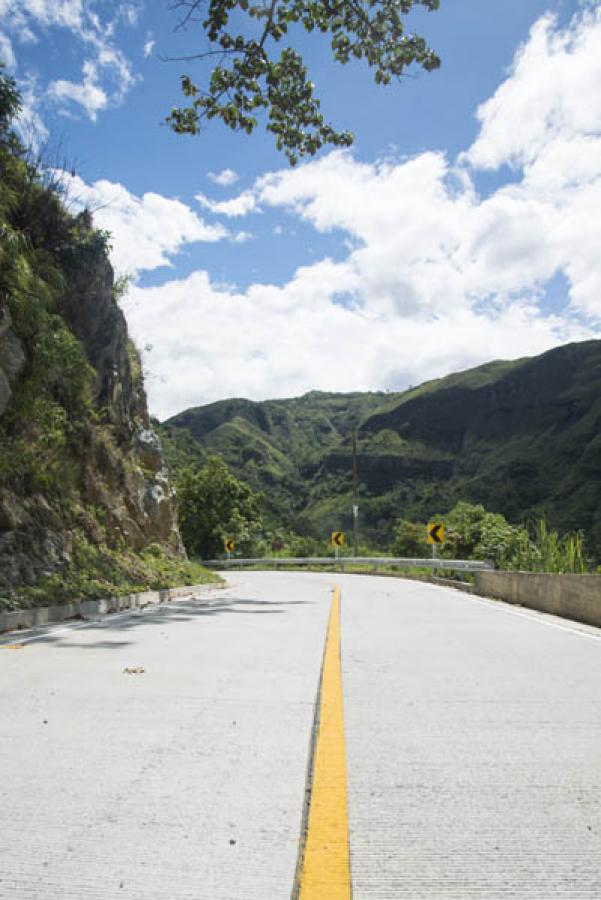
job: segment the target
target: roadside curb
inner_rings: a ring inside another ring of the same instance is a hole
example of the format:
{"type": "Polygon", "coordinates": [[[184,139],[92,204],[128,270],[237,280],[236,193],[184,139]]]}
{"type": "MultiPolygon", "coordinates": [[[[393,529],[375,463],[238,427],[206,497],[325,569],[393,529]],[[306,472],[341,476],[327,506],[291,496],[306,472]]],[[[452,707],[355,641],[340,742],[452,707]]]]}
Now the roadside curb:
{"type": "Polygon", "coordinates": [[[219,587],[218,583],[211,582],[203,584],[129,594],[96,600],[85,600],[57,605],[19,610],[0,613],[0,634],[8,632],[55,624],[74,619],[81,619],[85,620],[99,618],[110,614],[131,610],[141,609],[148,606],[165,604],[174,599],[190,596],[195,593],[219,587]]]}

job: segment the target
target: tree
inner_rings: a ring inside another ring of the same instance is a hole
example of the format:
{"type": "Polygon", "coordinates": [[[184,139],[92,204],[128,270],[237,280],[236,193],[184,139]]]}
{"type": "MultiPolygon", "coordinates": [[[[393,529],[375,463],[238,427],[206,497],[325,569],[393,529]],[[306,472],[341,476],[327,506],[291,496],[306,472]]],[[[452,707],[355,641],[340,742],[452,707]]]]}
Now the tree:
{"type": "Polygon", "coordinates": [[[392,550],[395,555],[400,557],[417,558],[422,559],[431,556],[431,549],[427,541],[427,529],[425,524],[414,523],[404,519],[400,519],[396,524],[394,534],[392,550]]]}
{"type": "Polygon", "coordinates": [[[522,526],[512,525],[500,514],[487,511],[482,505],[459,501],[446,518],[445,555],[457,559],[476,559],[492,561],[496,567],[504,568],[513,565],[527,553],[530,543],[527,530],[522,526]]]}
{"type": "Polygon", "coordinates": [[[200,25],[208,39],[210,49],[179,58],[186,61],[218,58],[206,87],[201,90],[188,74],[182,77],[182,90],[189,104],[172,110],[166,121],[176,133],[198,134],[204,120],[219,119],[232,130],[251,133],[257,125],[256,114],[263,110],[268,114],[267,130],[275,135],[277,150],[283,150],[293,166],[302,156],[315,154],[323,145],[351,146],[354,136],[348,131],[338,131],[325,121],[303,58],[292,46],[285,46],[278,55],[275,46],[295,31],[319,32],[330,37],[330,48],[335,61],[345,65],[352,59],[363,60],[374,72],[375,83],[385,85],[402,77],[406,69],[415,63],[428,72],[440,67],[440,60],[422,37],[406,32],[403,17],[420,5],[430,11],[438,10],[440,0],[267,0],[253,3],[249,0],[172,0],[172,8],[182,12],[178,28],[200,25]],[[230,18],[241,26],[230,28],[230,18]]]}
{"type": "Polygon", "coordinates": [[[241,549],[249,546],[255,533],[262,527],[259,508],[260,496],[246,484],[235,478],[219,456],[210,456],[201,469],[186,468],[180,474],[177,481],[178,515],[183,541],[189,554],[207,559],[213,558],[223,550],[223,542],[226,537],[233,539],[241,549]]]}

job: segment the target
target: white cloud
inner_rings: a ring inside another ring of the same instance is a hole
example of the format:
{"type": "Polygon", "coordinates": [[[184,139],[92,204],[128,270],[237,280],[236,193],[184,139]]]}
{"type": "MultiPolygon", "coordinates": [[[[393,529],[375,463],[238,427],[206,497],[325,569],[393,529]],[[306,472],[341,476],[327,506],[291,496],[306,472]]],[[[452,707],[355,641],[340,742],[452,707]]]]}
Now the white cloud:
{"type": "Polygon", "coordinates": [[[142,10],[142,4],[138,3],[130,3],[128,2],[120,4],[118,11],[118,16],[124,20],[129,26],[134,26],[138,23],[142,10]]]}
{"type": "Polygon", "coordinates": [[[586,10],[565,29],[558,28],[554,16],[544,16],[533,28],[529,42],[520,50],[511,74],[491,99],[480,108],[481,133],[463,159],[475,168],[494,168],[507,163],[522,170],[522,180],[502,193],[525,215],[536,216],[537,221],[521,246],[530,241],[535,251],[530,264],[563,271],[570,283],[570,296],[574,307],[589,316],[601,316],[601,279],[599,275],[598,251],[601,241],[601,53],[601,7],[586,10]]]}
{"type": "Polygon", "coordinates": [[[162,378],[148,382],[151,405],[160,415],[228,395],[262,397],[298,394],[313,387],[336,390],[403,387],[497,357],[510,358],[537,353],[563,342],[600,336],[601,310],[601,102],[600,59],[592,48],[601,46],[601,10],[588,8],[563,29],[548,15],[539,20],[503,85],[480,111],[481,130],[472,147],[455,163],[441,153],[422,153],[414,158],[374,163],[358,162],[349,152],[335,152],[308,164],[263,175],[251,190],[223,203],[198,195],[199,202],[213,212],[233,216],[268,207],[284,210],[323,233],[339,231],[349,250],[340,262],[327,259],[301,267],[285,285],[254,284],[244,291],[214,285],[205,271],[150,289],[134,288],[127,303],[129,322],[139,343],[153,342],[153,368],[162,378]],[[484,198],[476,192],[477,171],[506,164],[513,165],[517,176],[484,198]],[[547,283],[560,272],[569,284],[569,302],[550,316],[542,303],[547,283]]]}
{"type": "Polygon", "coordinates": [[[335,264],[327,263],[302,271],[284,288],[257,284],[244,293],[217,289],[204,271],[153,289],[132,288],[123,303],[134,339],[153,344],[152,371],[161,375],[148,381],[151,409],[162,418],[188,407],[228,396],[247,396],[257,398],[293,396],[315,387],[339,391],[399,388],[496,357],[514,357],[542,351],[555,344],[588,336],[586,330],[554,318],[543,319],[530,304],[514,302],[495,314],[469,309],[450,309],[446,316],[385,317],[332,303],[332,297],[344,283],[345,271],[337,272],[335,264]]]}
{"type": "Polygon", "coordinates": [[[89,186],[81,178],[64,173],[63,178],[67,191],[68,200],[74,210],[88,208],[93,212],[95,225],[111,232],[113,239],[112,262],[118,272],[132,274],[171,265],[171,257],[179,252],[184,245],[195,242],[215,242],[228,236],[227,232],[221,225],[208,225],[189,207],[181,201],[150,192],[138,197],[130,193],[124,186],[101,179],[89,186]]]}
{"type": "Polygon", "coordinates": [[[148,59],[152,54],[156,43],[155,39],[150,35],[148,35],[143,47],[143,56],[148,59]]]}
{"type": "MultiPolygon", "coordinates": [[[[129,3],[120,4],[112,19],[103,19],[93,10],[93,4],[79,0],[0,0],[0,24],[8,35],[14,35],[22,42],[37,42],[51,28],[66,29],[76,37],[85,53],[81,83],[62,78],[53,79],[47,87],[47,97],[58,105],[61,112],[69,113],[73,104],[80,106],[93,121],[99,112],[109,105],[121,102],[136,81],[131,64],[115,42],[115,31],[118,23],[134,24],[140,9],[139,4],[129,3]]],[[[0,53],[8,48],[0,45],[0,53]]],[[[39,89],[43,93],[45,88],[40,84],[39,89]]]]}
{"type": "Polygon", "coordinates": [[[40,92],[35,77],[30,76],[20,82],[21,98],[21,111],[16,122],[16,129],[24,144],[35,152],[39,151],[49,137],[49,133],[44,123],[40,110],[40,92]]]}
{"type": "Polygon", "coordinates": [[[16,65],[16,60],[11,40],[5,33],[0,32],[0,59],[6,66],[9,71],[15,70],[16,65]]]}
{"type": "Polygon", "coordinates": [[[468,161],[478,168],[497,168],[505,162],[520,168],[540,163],[540,156],[553,148],[556,141],[565,142],[576,136],[599,135],[601,128],[601,108],[597,100],[601,92],[601,7],[585,12],[575,19],[570,28],[558,29],[556,17],[550,14],[543,16],[533,27],[528,41],[518,52],[509,78],[501,85],[492,98],[479,108],[478,116],[481,126],[480,135],[466,155],[468,161]]]}
{"type": "Polygon", "coordinates": [[[7,28],[14,32],[24,41],[38,40],[33,29],[48,29],[54,27],[67,29],[84,40],[90,40],[90,30],[96,30],[99,34],[103,29],[97,17],[84,0],[0,0],[0,22],[7,28]]]}
{"type": "Polygon", "coordinates": [[[231,239],[233,243],[239,243],[237,244],[245,243],[253,238],[253,234],[247,231],[242,230],[232,235],[231,239]]]}
{"type": "Polygon", "coordinates": [[[198,193],[195,198],[202,206],[208,209],[213,213],[223,215],[230,217],[241,217],[257,210],[257,206],[256,195],[251,191],[246,191],[229,200],[223,201],[214,201],[207,197],[202,193],[198,193]]]}
{"type": "Polygon", "coordinates": [[[35,20],[44,27],[56,25],[75,31],[83,30],[85,19],[83,0],[17,0],[2,0],[0,7],[0,16],[5,14],[13,16],[19,24],[25,24],[28,18],[35,20]]]}
{"type": "Polygon", "coordinates": [[[239,177],[237,173],[231,169],[227,168],[218,173],[209,172],[207,173],[210,180],[221,186],[229,186],[235,183],[239,177]]]}
{"type": "Polygon", "coordinates": [[[64,109],[71,103],[81,106],[92,121],[96,121],[98,112],[107,106],[108,98],[104,90],[99,86],[97,68],[90,62],[84,63],[83,78],[82,83],[76,83],[64,80],[57,80],[50,83],[48,87],[47,94],[50,99],[56,102],[64,109]]]}
{"type": "Polygon", "coordinates": [[[111,99],[113,103],[121,102],[138,79],[133,73],[130,64],[121,51],[109,46],[98,47],[95,63],[93,63],[97,79],[104,78],[111,89],[111,99]]]}

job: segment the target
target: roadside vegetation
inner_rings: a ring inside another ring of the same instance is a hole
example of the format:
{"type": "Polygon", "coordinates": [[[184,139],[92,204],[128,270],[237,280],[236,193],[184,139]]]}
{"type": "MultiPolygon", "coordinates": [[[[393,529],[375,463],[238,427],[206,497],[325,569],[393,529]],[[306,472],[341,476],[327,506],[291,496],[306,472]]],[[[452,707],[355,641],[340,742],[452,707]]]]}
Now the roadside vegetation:
{"type": "Polygon", "coordinates": [[[81,538],[76,538],[70,562],[62,569],[39,580],[36,585],[13,590],[5,597],[0,597],[0,613],[17,609],[66,603],[80,600],[116,597],[148,590],[160,590],[182,585],[194,585],[220,582],[221,578],[195,562],[168,554],[158,545],[150,545],[140,553],[124,550],[112,550],[106,547],[94,547],[81,538]]]}
{"type": "Polygon", "coordinates": [[[232,474],[223,460],[217,456],[210,456],[200,469],[186,467],[178,473],[176,483],[178,502],[178,519],[183,540],[189,554],[206,560],[215,558],[223,552],[225,539],[233,540],[241,555],[251,555],[263,526],[260,511],[261,496],[232,474]]]}
{"type": "MultiPolygon", "coordinates": [[[[593,561],[585,559],[583,535],[579,533],[561,533],[549,527],[543,516],[530,525],[515,525],[508,522],[501,514],[488,511],[480,504],[460,502],[446,515],[432,515],[432,521],[445,522],[445,541],[439,552],[440,558],[489,560],[496,568],[525,571],[581,574],[594,568],[593,561]]],[[[396,526],[393,549],[396,556],[423,556],[432,554],[426,539],[426,523],[417,523],[400,520],[396,526]]]]}
{"type": "MultiPolygon", "coordinates": [[[[280,559],[318,557],[334,557],[330,536],[303,535],[269,521],[269,515],[265,516],[263,495],[235,477],[220,456],[212,455],[199,469],[187,465],[177,473],[178,511],[183,540],[190,555],[202,559],[225,557],[224,543],[227,538],[236,544],[235,555],[240,557],[280,559]]],[[[487,510],[483,505],[461,501],[447,514],[433,514],[429,520],[445,523],[445,541],[437,550],[439,558],[489,561],[498,569],[558,573],[583,573],[595,570],[594,562],[586,558],[584,536],[578,532],[561,533],[549,527],[544,516],[529,524],[511,524],[502,514],[487,510]]],[[[433,547],[427,542],[427,523],[399,518],[394,525],[392,542],[384,547],[361,541],[358,550],[360,557],[402,557],[414,559],[430,559],[433,547]]],[[[353,556],[353,547],[348,545],[340,550],[341,558],[353,556]]],[[[428,569],[413,568],[413,574],[427,573],[428,569]]],[[[390,567],[390,574],[399,569],[390,567]]]]}

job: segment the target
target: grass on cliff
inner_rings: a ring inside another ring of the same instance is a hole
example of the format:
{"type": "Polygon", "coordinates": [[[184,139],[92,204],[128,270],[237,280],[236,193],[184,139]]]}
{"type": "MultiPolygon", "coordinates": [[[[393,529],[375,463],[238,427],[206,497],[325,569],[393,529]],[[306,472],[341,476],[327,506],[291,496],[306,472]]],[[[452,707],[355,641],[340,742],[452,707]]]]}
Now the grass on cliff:
{"type": "Polygon", "coordinates": [[[96,547],[79,538],[75,541],[71,561],[64,569],[42,579],[35,586],[19,588],[0,598],[0,610],[6,611],[37,606],[56,605],[78,600],[101,599],[149,590],[159,590],[181,586],[222,582],[221,578],[195,562],[166,554],[158,544],[150,545],[139,554],[125,550],[112,550],[104,546],[96,547]]]}

